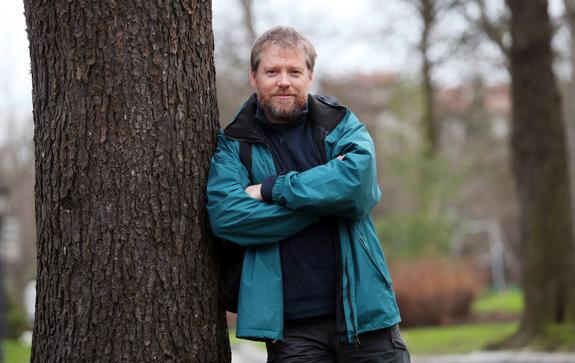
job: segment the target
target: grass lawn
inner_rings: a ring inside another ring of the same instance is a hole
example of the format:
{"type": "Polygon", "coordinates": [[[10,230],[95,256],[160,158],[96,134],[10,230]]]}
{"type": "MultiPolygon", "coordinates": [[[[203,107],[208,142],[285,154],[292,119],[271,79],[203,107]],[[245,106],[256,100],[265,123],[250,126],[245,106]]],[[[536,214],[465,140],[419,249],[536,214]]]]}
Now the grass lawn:
{"type": "Polygon", "coordinates": [[[495,341],[499,341],[514,333],[518,327],[518,323],[514,322],[505,322],[501,323],[488,323],[422,328],[402,329],[402,333],[412,355],[452,354],[465,353],[484,349],[486,345],[495,341]]]}
{"type": "MultiPolygon", "coordinates": [[[[411,353],[415,355],[448,354],[464,353],[482,349],[488,344],[495,341],[499,341],[515,332],[518,326],[516,322],[502,322],[498,323],[489,323],[460,325],[437,327],[402,329],[402,333],[409,347],[411,353]]],[[[474,314],[487,314],[500,313],[519,314],[523,307],[521,292],[518,288],[505,291],[487,294],[481,297],[474,303],[472,310],[474,314]]],[[[13,340],[3,342],[5,363],[28,363],[30,359],[30,347],[13,340]]],[[[554,343],[561,342],[560,346],[568,346],[574,342],[575,336],[574,331],[569,334],[557,327],[554,335],[561,338],[552,339],[554,343]]],[[[236,344],[241,340],[235,339],[235,331],[230,331],[230,344],[236,344]]],[[[551,344],[545,341],[538,344],[541,348],[548,348],[551,344]]],[[[261,349],[265,350],[265,345],[261,343],[254,343],[261,349]]]]}
{"type": "Polygon", "coordinates": [[[548,328],[548,335],[544,338],[536,339],[532,344],[535,349],[539,350],[562,351],[575,351],[575,327],[566,325],[554,325],[548,328]]]}
{"type": "Polygon", "coordinates": [[[20,342],[13,340],[7,340],[3,342],[4,354],[4,363],[28,363],[30,360],[31,350],[31,346],[22,344],[20,342]]]}
{"type": "Polygon", "coordinates": [[[241,339],[236,338],[235,333],[235,331],[231,330],[229,332],[229,336],[230,344],[231,346],[239,344],[251,344],[255,346],[264,351],[266,351],[266,346],[264,342],[254,341],[252,341],[241,339]]]}
{"type": "Polygon", "coordinates": [[[498,313],[515,314],[519,315],[523,309],[523,297],[520,289],[510,289],[504,291],[496,292],[492,292],[478,298],[474,303],[472,307],[472,313],[477,314],[491,314],[498,313]]]}
{"type": "MultiPolygon", "coordinates": [[[[514,333],[518,327],[518,322],[494,322],[492,323],[484,323],[420,328],[402,329],[402,333],[413,355],[454,354],[465,353],[484,349],[487,344],[500,341],[514,333]]],[[[495,293],[490,293],[481,297],[474,303],[472,310],[474,314],[495,314],[499,313],[512,314],[520,314],[523,307],[521,291],[516,289],[495,293]]],[[[575,344],[575,331],[571,328],[558,326],[551,329],[551,336],[548,340],[537,342],[536,346],[541,349],[571,350],[575,344]]],[[[27,363],[30,359],[30,347],[15,341],[4,341],[4,348],[5,363],[27,363]]],[[[230,343],[234,345],[244,341],[236,339],[234,331],[230,331],[230,343]]],[[[253,343],[261,349],[265,350],[265,343],[253,343]]]]}
{"type": "MultiPolygon", "coordinates": [[[[488,344],[500,341],[514,333],[518,327],[518,322],[513,321],[509,322],[494,322],[434,327],[422,328],[402,329],[402,333],[413,355],[440,354],[453,354],[464,353],[484,349],[488,344]]],[[[523,301],[520,289],[510,289],[504,291],[487,293],[476,300],[472,307],[472,313],[476,315],[490,315],[503,314],[519,316],[523,308],[523,301]]]]}
{"type": "MultiPolygon", "coordinates": [[[[488,344],[502,339],[514,333],[518,324],[515,322],[506,322],[502,323],[490,323],[459,325],[439,327],[420,328],[402,329],[402,334],[409,348],[411,354],[416,355],[451,354],[465,353],[483,349],[488,344]]],[[[235,338],[235,332],[230,331],[230,342],[232,345],[246,342],[247,341],[235,338]]],[[[254,344],[265,351],[265,344],[257,342],[250,342],[247,344],[254,344]]]]}

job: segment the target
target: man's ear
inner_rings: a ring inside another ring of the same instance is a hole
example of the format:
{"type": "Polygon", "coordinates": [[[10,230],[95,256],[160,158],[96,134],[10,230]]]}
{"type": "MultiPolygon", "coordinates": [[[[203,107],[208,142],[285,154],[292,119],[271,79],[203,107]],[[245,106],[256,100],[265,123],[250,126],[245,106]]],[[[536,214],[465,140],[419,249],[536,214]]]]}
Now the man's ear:
{"type": "Polygon", "coordinates": [[[249,75],[250,81],[250,83],[254,89],[256,89],[255,72],[251,71],[250,72],[250,77],[249,75]]]}

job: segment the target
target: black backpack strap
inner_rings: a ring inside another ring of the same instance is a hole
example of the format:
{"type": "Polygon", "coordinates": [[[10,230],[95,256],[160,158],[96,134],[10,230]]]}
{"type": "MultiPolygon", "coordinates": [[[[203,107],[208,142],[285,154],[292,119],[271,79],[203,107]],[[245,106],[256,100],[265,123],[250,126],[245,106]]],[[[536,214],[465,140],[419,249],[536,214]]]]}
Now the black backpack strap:
{"type": "Polygon", "coordinates": [[[248,175],[250,183],[253,184],[252,171],[251,172],[252,166],[252,154],[251,156],[252,149],[252,145],[253,144],[242,141],[240,141],[239,148],[239,154],[240,160],[248,172],[248,175]]]}

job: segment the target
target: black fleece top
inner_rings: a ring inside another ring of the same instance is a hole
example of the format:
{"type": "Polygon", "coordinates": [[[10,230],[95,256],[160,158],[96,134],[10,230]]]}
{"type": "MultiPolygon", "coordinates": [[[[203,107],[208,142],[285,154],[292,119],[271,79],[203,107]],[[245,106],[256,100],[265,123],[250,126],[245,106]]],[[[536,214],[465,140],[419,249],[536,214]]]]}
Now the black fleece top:
{"type": "MultiPolygon", "coordinates": [[[[317,223],[283,241],[279,242],[282,266],[284,298],[284,318],[288,320],[299,319],[331,314],[335,314],[336,306],[337,272],[335,242],[336,244],[337,223],[335,217],[324,217],[317,223]]],[[[312,132],[312,128],[307,108],[298,119],[289,124],[281,125],[271,124],[257,107],[256,118],[259,122],[264,135],[265,141],[274,156],[280,174],[295,171],[301,172],[322,164],[322,158],[315,143],[312,132]]],[[[261,190],[264,201],[272,202],[272,190],[277,176],[270,176],[263,181],[261,190]]]]}

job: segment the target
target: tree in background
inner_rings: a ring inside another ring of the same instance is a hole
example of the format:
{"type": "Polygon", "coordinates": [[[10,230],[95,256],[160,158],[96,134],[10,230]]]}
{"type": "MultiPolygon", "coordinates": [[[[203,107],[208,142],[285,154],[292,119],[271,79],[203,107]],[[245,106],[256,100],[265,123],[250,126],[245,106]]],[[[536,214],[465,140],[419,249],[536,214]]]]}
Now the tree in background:
{"type": "MultiPolygon", "coordinates": [[[[416,81],[397,75],[393,76],[391,84],[379,91],[380,103],[378,108],[372,107],[378,114],[372,117],[374,125],[370,129],[381,132],[376,137],[383,166],[379,167],[383,180],[383,189],[395,189],[388,195],[383,194],[387,203],[381,203],[388,213],[379,220],[379,232],[387,244],[392,243],[402,247],[402,254],[418,254],[431,252],[447,253],[456,220],[448,210],[461,185],[464,168],[451,162],[445,153],[452,147],[443,137],[443,115],[439,109],[438,94],[441,88],[436,80],[438,70],[456,52],[457,45],[453,36],[445,31],[453,12],[453,2],[449,0],[400,0],[406,10],[405,15],[417,23],[402,22],[391,32],[395,38],[401,38],[406,33],[415,34],[416,39],[408,40],[419,62],[416,81]],[[410,27],[407,31],[401,26],[410,27]]],[[[383,14],[390,14],[394,9],[389,2],[379,4],[383,14]]],[[[360,98],[363,94],[353,86],[355,98],[360,98]]],[[[377,74],[363,76],[376,79],[377,74]]]]}
{"type": "Polygon", "coordinates": [[[453,39],[445,39],[438,31],[442,22],[453,15],[451,11],[455,4],[454,0],[402,0],[415,9],[420,23],[419,36],[416,48],[419,55],[421,64],[420,68],[421,86],[423,105],[421,119],[421,123],[423,139],[423,154],[430,158],[436,156],[440,149],[441,118],[437,111],[436,93],[438,87],[434,79],[437,68],[449,57],[453,57],[453,52],[457,45],[453,39]],[[448,51],[437,51],[440,45],[447,45],[448,51]]]}
{"type": "Polygon", "coordinates": [[[421,58],[421,70],[423,102],[422,125],[424,137],[424,154],[431,157],[435,156],[439,148],[439,126],[437,116],[435,109],[435,86],[433,80],[433,71],[435,65],[431,58],[432,34],[436,26],[441,9],[441,5],[435,0],[408,0],[409,3],[413,4],[416,8],[422,24],[420,39],[418,46],[421,58]]]}
{"type": "Polygon", "coordinates": [[[214,245],[208,226],[203,197],[210,156],[214,147],[218,125],[216,103],[210,1],[186,0],[166,3],[148,2],[80,2],[25,0],[25,12],[30,44],[35,132],[38,269],[36,314],[31,362],[230,362],[230,353],[223,310],[218,309],[214,245]]]}
{"type": "Polygon", "coordinates": [[[14,125],[16,118],[11,116],[3,129],[9,137],[0,144],[0,184],[4,184],[10,191],[11,199],[9,215],[16,224],[17,230],[17,235],[13,236],[11,241],[2,241],[1,247],[8,255],[3,256],[5,265],[4,274],[6,280],[7,292],[14,304],[21,308],[23,301],[23,297],[21,293],[26,285],[35,275],[35,264],[36,256],[35,249],[34,198],[33,192],[34,186],[34,163],[33,156],[34,152],[32,138],[33,131],[29,128],[19,128],[14,125]]]}
{"type": "MultiPolygon", "coordinates": [[[[571,71],[570,77],[567,82],[565,93],[565,100],[575,100],[575,0],[564,0],[565,14],[564,12],[563,22],[568,29],[569,37],[569,60],[571,71]]],[[[575,206],[575,121],[575,102],[564,102],[565,116],[565,121],[570,159],[569,168],[570,166],[571,194],[572,206],[575,206]]],[[[575,223],[575,218],[572,222],[575,223]]]]}
{"type": "Polygon", "coordinates": [[[254,0],[240,0],[240,4],[242,9],[243,18],[242,16],[244,28],[247,34],[246,39],[247,37],[247,43],[251,46],[255,41],[257,37],[257,34],[255,30],[254,12],[253,10],[254,4],[254,0]]]}
{"type": "Polygon", "coordinates": [[[246,100],[253,91],[249,82],[249,56],[251,47],[257,37],[257,33],[255,29],[254,0],[237,0],[237,4],[240,8],[239,15],[242,21],[230,27],[229,22],[222,22],[220,28],[214,29],[217,44],[216,55],[216,65],[217,71],[216,78],[218,102],[218,107],[221,125],[225,126],[231,121],[238,111],[238,107],[246,100]]]}
{"type": "Polygon", "coordinates": [[[523,345],[545,335],[551,324],[562,323],[575,324],[575,246],[573,240],[567,153],[560,95],[552,68],[553,58],[551,47],[552,29],[549,18],[547,0],[505,0],[511,12],[511,28],[512,42],[510,57],[513,109],[511,143],[514,173],[519,193],[521,212],[520,228],[522,249],[522,283],[524,291],[525,308],[519,333],[513,339],[513,343],[523,345]]]}
{"type": "Polygon", "coordinates": [[[476,47],[481,41],[484,36],[489,41],[496,47],[503,59],[503,66],[509,69],[510,45],[507,36],[509,33],[509,14],[505,8],[500,11],[492,10],[488,5],[487,0],[454,0],[454,4],[458,10],[467,20],[472,26],[469,33],[462,40],[468,42],[469,47],[476,47]]]}

